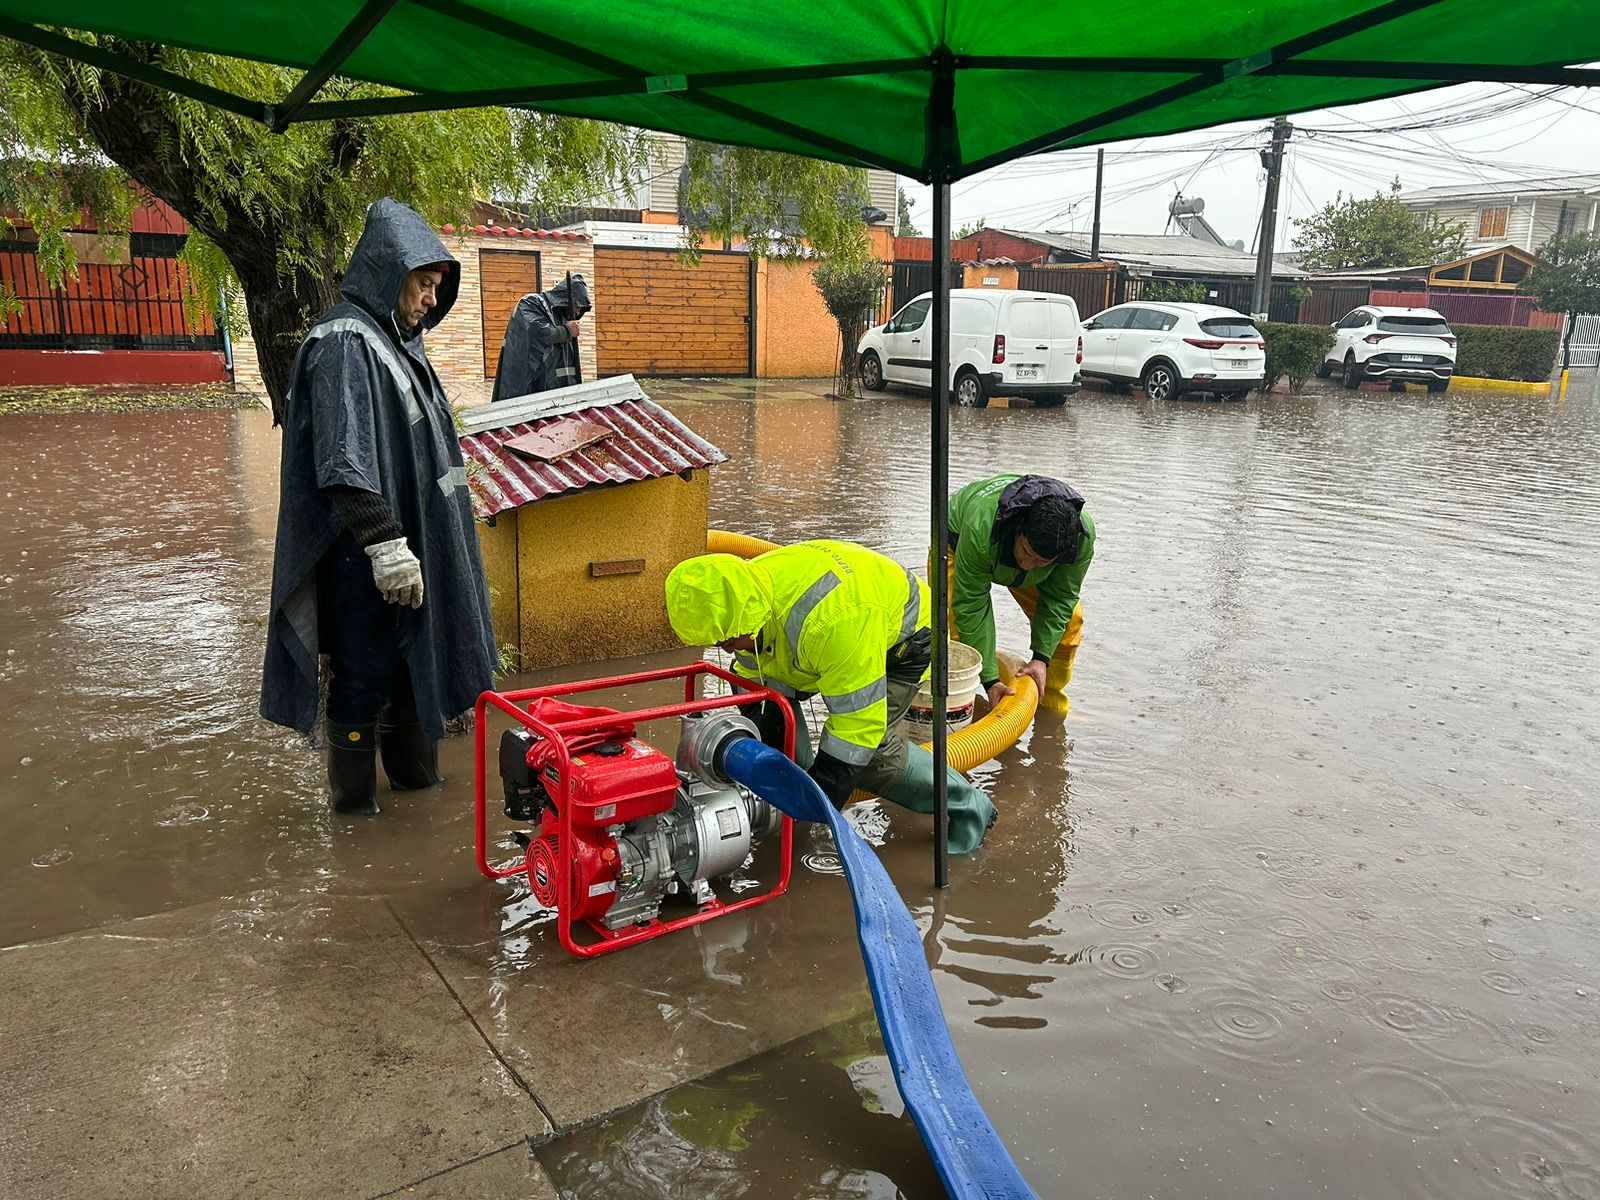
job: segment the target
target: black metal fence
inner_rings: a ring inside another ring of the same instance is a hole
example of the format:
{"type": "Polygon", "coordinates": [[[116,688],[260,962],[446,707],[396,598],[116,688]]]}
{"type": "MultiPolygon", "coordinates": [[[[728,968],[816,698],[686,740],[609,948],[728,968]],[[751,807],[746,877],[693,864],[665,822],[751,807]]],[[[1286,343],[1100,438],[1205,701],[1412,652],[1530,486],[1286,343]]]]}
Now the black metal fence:
{"type": "Polygon", "coordinates": [[[1309,285],[1310,293],[1300,306],[1299,321],[1303,324],[1331,325],[1341,319],[1354,308],[1367,304],[1370,297],[1370,288],[1368,284],[1327,286],[1313,283],[1309,285]]]}
{"type": "MultiPolygon", "coordinates": [[[[891,313],[919,294],[932,291],[934,283],[934,265],[931,261],[899,260],[891,264],[891,278],[889,300],[889,308],[891,313]]],[[[961,288],[963,280],[963,271],[961,265],[952,263],[950,267],[950,287],[961,288]]]]}
{"type": "Polygon", "coordinates": [[[186,271],[175,257],[184,240],[180,235],[132,234],[124,263],[79,263],[77,278],[67,277],[55,288],[46,280],[32,241],[0,240],[0,284],[21,309],[0,323],[0,349],[63,350],[221,350],[223,338],[209,318],[200,318],[199,329],[191,325],[183,302],[189,286],[186,271]]]}
{"type": "MultiPolygon", "coordinates": [[[[1119,303],[1142,299],[1150,287],[1166,283],[1198,283],[1206,289],[1205,302],[1227,307],[1246,314],[1252,311],[1254,299],[1254,280],[1240,277],[1185,277],[1171,281],[1148,278],[1126,278],[1119,303]]],[[[1269,292],[1268,321],[1294,323],[1299,321],[1301,285],[1285,282],[1274,282],[1269,292]]]]}
{"type": "Polygon", "coordinates": [[[1083,268],[1065,267],[1019,267],[1018,272],[1018,289],[1068,295],[1073,298],[1081,318],[1086,319],[1113,304],[1118,273],[1116,266],[1083,268]]]}

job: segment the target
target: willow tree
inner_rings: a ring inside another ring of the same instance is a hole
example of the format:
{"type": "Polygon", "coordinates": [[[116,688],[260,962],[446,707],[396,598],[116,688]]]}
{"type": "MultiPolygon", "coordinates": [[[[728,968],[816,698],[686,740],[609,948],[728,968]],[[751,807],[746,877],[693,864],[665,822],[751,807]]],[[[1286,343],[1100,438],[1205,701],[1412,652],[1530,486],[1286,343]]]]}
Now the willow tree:
{"type": "Polygon", "coordinates": [[[684,170],[680,178],[680,208],[688,228],[688,257],[695,258],[707,241],[741,242],[752,256],[791,261],[803,258],[856,259],[866,250],[864,211],[868,200],[865,170],[776,152],[690,141],[686,145],[684,170]]]}
{"type": "MultiPolygon", "coordinates": [[[[0,136],[6,140],[5,200],[37,229],[45,268],[55,279],[74,264],[60,230],[77,222],[80,209],[124,227],[138,187],[170,204],[193,229],[184,253],[202,297],[216,296],[218,286],[241,300],[275,416],[281,410],[295,350],[310,323],[336,300],[341,270],[371,201],[387,194],[406,202],[437,224],[460,220],[477,200],[495,197],[545,209],[591,202],[615,180],[629,178],[646,159],[646,142],[639,132],[598,122],[497,108],[311,122],[276,135],[255,122],[136,81],[8,41],[0,41],[0,136]]],[[[101,38],[99,46],[239,95],[284,95],[294,88],[299,72],[172,48],[101,38]]],[[[334,79],[318,98],[344,100],[387,94],[379,87],[334,79]]]]}
{"type": "Polygon", "coordinates": [[[813,263],[813,282],[839,329],[840,346],[834,383],[839,396],[854,396],[854,350],[869,313],[881,297],[887,273],[874,254],[866,231],[867,185],[863,169],[775,152],[689,141],[680,180],[680,210],[688,229],[684,258],[694,261],[708,241],[741,242],[752,256],[813,263]]]}

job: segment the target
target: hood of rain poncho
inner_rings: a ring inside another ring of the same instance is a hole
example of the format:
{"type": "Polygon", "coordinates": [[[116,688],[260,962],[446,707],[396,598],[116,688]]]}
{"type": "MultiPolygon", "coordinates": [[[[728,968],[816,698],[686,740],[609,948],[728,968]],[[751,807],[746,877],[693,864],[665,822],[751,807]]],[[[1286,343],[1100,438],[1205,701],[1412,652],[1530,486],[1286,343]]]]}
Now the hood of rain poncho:
{"type": "Polygon", "coordinates": [[[403,285],[409,272],[436,264],[445,267],[436,293],[437,303],[421,320],[422,329],[434,328],[449,313],[458,296],[460,284],[460,265],[423,218],[408,206],[385,196],[369,207],[366,223],[341,284],[341,296],[363,308],[386,326],[395,309],[403,285]]]}
{"type": "Polygon", "coordinates": [[[593,309],[586,279],[580,274],[566,275],[544,294],[554,313],[569,320],[580,319],[593,309]]]}
{"type": "MultiPolygon", "coordinates": [[[[1015,567],[1014,547],[1016,534],[1027,510],[1040,500],[1052,496],[1064,499],[1081,514],[1085,498],[1069,485],[1050,477],[1035,475],[1023,475],[1005,488],[999,498],[990,540],[999,548],[1004,565],[1015,567]]],[[[1081,543],[1081,532],[1069,547],[1052,561],[1075,562],[1081,543]]]]}
{"type": "Polygon", "coordinates": [[[772,586],[764,568],[754,562],[727,554],[709,554],[682,561],[669,573],[665,585],[668,616],[675,633],[686,645],[712,645],[730,638],[756,634],[773,616],[772,586]]]}

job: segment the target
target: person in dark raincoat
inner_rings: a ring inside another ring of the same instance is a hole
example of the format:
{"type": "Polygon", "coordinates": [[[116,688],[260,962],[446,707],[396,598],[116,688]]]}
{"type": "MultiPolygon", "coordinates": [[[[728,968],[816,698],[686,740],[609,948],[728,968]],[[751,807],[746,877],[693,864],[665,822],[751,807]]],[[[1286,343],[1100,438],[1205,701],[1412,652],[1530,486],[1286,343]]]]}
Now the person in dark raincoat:
{"type": "Polygon", "coordinates": [[[327,719],[330,787],[334,811],[376,813],[376,754],[396,790],[438,784],[436,745],[447,719],[470,708],[491,683],[496,654],[488,598],[463,463],[449,402],[423,347],[423,333],[448,314],[459,290],[460,267],[417,212],[387,197],[373,204],[341,285],[341,301],[311,328],[295,359],[284,415],[278,530],[260,713],[275,723],[309,733],[317,719],[320,655],[328,657],[327,719]]]}
{"type": "Polygon", "coordinates": [[[581,382],[578,340],[580,319],[591,310],[590,293],[582,274],[569,274],[548,291],[524,295],[513,310],[503,339],[492,396],[494,401],[565,387],[581,382]]]}
{"type": "Polygon", "coordinates": [[[1083,616],[1078,597],[1095,549],[1095,523],[1083,510],[1084,498],[1066,483],[1041,475],[1005,474],[967,484],[950,499],[948,514],[950,555],[949,580],[952,625],[956,638],[978,651],[983,661],[981,681],[992,705],[1013,690],[1000,679],[991,586],[997,582],[1008,588],[1030,621],[1031,658],[1022,673],[1032,678],[1044,710],[1065,713],[1069,705],[1065,690],[1082,637],[1083,616]]]}

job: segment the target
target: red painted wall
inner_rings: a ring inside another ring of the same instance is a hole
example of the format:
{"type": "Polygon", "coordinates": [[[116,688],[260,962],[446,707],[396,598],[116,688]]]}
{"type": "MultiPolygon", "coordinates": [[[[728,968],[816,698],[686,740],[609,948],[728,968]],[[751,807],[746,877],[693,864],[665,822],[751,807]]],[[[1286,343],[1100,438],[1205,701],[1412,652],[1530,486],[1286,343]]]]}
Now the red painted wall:
{"type": "Polygon", "coordinates": [[[223,353],[215,351],[104,350],[100,351],[30,350],[0,350],[0,386],[178,385],[225,382],[229,380],[223,353]]]}

